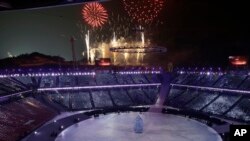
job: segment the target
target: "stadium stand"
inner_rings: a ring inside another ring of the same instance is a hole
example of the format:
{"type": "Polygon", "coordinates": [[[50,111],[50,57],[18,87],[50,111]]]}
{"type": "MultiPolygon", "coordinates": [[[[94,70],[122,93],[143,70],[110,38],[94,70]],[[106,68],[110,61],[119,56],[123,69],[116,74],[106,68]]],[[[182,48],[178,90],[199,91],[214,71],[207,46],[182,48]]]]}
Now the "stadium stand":
{"type": "Polygon", "coordinates": [[[59,76],[59,87],[71,87],[76,86],[76,81],[75,76],[59,76]]]}
{"type": "Polygon", "coordinates": [[[133,103],[130,98],[127,94],[126,90],[122,89],[111,89],[110,92],[111,97],[115,100],[114,101],[115,105],[120,106],[126,106],[133,105],[133,103]]]}
{"type": "Polygon", "coordinates": [[[238,74],[240,75],[230,74],[226,74],[213,86],[217,87],[230,88],[234,89],[233,88],[237,89],[235,88],[238,88],[241,83],[247,76],[248,75],[242,75],[238,74]]]}
{"type": "Polygon", "coordinates": [[[13,79],[17,80],[18,81],[27,86],[29,86],[33,85],[32,78],[33,77],[25,76],[23,77],[14,77],[13,79]]]}
{"type": "Polygon", "coordinates": [[[57,81],[57,77],[47,76],[43,77],[42,77],[40,85],[41,88],[50,87],[56,87],[57,85],[56,81],[57,83],[56,79],[57,81]]]}
{"type": "Polygon", "coordinates": [[[114,75],[110,73],[98,73],[98,75],[97,73],[95,77],[96,79],[97,85],[112,85],[117,84],[117,79],[116,81],[115,75],[114,75]]]}
{"type": "Polygon", "coordinates": [[[250,98],[247,98],[245,97],[241,99],[236,106],[233,107],[226,115],[226,116],[231,118],[236,119],[243,121],[250,121],[250,108],[249,106],[250,102],[250,98]]]}
{"type": "Polygon", "coordinates": [[[146,79],[151,83],[160,83],[161,82],[160,77],[161,79],[161,75],[157,74],[145,74],[146,79]]]}
{"type": "Polygon", "coordinates": [[[111,98],[108,94],[108,91],[100,90],[102,91],[91,91],[92,98],[94,102],[95,107],[97,108],[106,107],[110,107],[114,106],[111,100],[111,98]]]}
{"type": "Polygon", "coordinates": [[[143,90],[139,88],[138,89],[134,89],[134,88],[132,89],[128,89],[128,91],[127,91],[129,96],[130,96],[133,101],[134,101],[135,105],[149,105],[154,103],[145,95],[145,94],[143,90]]]}
{"type": "MultiPolygon", "coordinates": [[[[94,110],[98,109],[107,110],[115,109],[118,110],[126,108],[146,106],[155,104],[159,94],[161,86],[157,85],[149,85],[141,86],[141,84],[157,84],[162,82],[161,78],[161,74],[127,73],[103,72],[92,74],[80,75],[71,73],[67,74],[52,75],[46,76],[21,76],[0,78],[0,95],[4,96],[21,92],[27,90],[33,90],[33,96],[24,97],[18,93],[19,98],[12,97],[5,102],[1,102],[0,111],[0,137],[3,141],[7,141],[9,133],[14,135],[10,140],[17,140],[25,136],[52,118],[57,115],[56,108],[42,101],[35,95],[39,95],[50,102],[59,106],[68,111],[87,110],[94,110]],[[102,86],[108,86],[103,88],[102,86]]],[[[246,123],[250,123],[250,109],[248,105],[250,104],[250,97],[247,91],[250,87],[249,83],[250,79],[247,73],[237,72],[216,72],[199,71],[195,72],[174,72],[170,85],[170,90],[164,103],[165,107],[169,110],[169,108],[178,109],[179,113],[186,115],[191,114],[205,123],[210,124],[210,120],[211,116],[217,117],[221,119],[246,123]]],[[[170,113],[176,113],[171,110],[170,113]]],[[[214,118],[212,121],[217,122],[214,118]]]]}
{"type": "Polygon", "coordinates": [[[132,79],[131,75],[127,74],[117,74],[116,77],[119,84],[133,84],[134,83],[132,79]]]}
{"type": "Polygon", "coordinates": [[[92,86],[97,85],[96,82],[95,77],[92,75],[86,75],[84,76],[77,76],[78,84],[80,86],[92,86]]]}
{"type": "Polygon", "coordinates": [[[165,103],[166,106],[172,107],[184,110],[193,111],[200,113],[203,113],[210,116],[211,115],[234,121],[245,122],[249,122],[250,113],[248,106],[250,97],[247,91],[241,91],[244,90],[248,90],[249,82],[249,74],[245,72],[233,71],[228,71],[223,73],[219,72],[199,71],[196,72],[192,71],[184,71],[178,72],[178,70],[172,79],[171,84],[171,88],[165,103]]]}
{"type": "Polygon", "coordinates": [[[15,141],[25,136],[30,132],[37,128],[43,124],[57,114],[57,113],[50,108],[33,98],[29,97],[29,98],[20,99],[20,100],[3,105],[1,105],[0,110],[0,139],[4,141],[15,141]]]}

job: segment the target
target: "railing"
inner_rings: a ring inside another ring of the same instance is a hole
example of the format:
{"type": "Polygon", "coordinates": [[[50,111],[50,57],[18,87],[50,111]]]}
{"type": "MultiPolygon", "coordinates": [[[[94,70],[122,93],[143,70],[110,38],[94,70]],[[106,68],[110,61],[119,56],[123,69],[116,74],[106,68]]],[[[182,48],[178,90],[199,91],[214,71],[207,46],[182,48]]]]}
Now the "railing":
{"type": "Polygon", "coordinates": [[[170,85],[172,86],[176,86],[180,87],[189,88],[199,89],[206,90],[214,91],[225,92],[237,93],[246,94],[250,94],[250,91],[244,90],[231,89],[225,88],[217,88],[213,87],[199,86],[188,85],[178,84],[171,83],[170,85]]]}
{"type": "Polygon", "coordinates": [[[39,88],[36,90],[41,91],[46,91],[61,90],[72,90],[87,89],[98,89],[113,88],[121,88],[136,87],[141,87],[156,86],[161,86],[161,83],[153,83],[149,84],[134,84],[118,85],[103,85],[99,86],[101,85],[97,86],[86,86],[70,87],[64,87],[48,88],[39,88]]]}

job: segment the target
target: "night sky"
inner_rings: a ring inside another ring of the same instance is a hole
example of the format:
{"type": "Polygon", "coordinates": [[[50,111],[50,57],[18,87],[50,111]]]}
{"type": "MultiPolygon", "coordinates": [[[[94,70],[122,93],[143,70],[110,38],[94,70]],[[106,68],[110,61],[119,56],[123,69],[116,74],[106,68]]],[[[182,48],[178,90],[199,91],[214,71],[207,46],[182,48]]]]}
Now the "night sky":
{"type": "MultiPolygon", "coordinates": [[[[172,62],[176,65],[199,65],[222,66],[227,65],[227,61],[229,55],[250,55],[250,39],[249,24],[248,20],[250,11],[245,3],[234,1],[224,1],[204,0],[200,1],[190,0],[167,0],[167,4],[160,16],[158,20],[163,22],[154,33],[155,42],[168,48],[168,53],[154,57],[149,57],[145,60],[153,62],[159,60],[163,62],[172,62]]],[[[71,6],[33,10],[5,12],[0,12],[0,58],[6,58],[9,52],[13,55],[17,55],[34,52],[38,52],[50,55],[56,55],[64,57],[67,60],[71,60],[71,53],[69,39],[72,34],[76,39],[76,50],[78,59],[82,58],[81,52],[85,50],[85,46],[80,37],[79,29],[75,24],[80,23],[85,24],[82,19],[81,14],[82,5],[71,6]]],[[[120,13],[121,16],[127,16],[119,0],[108,1],[103,3],[110,13],[120,13]]]]}

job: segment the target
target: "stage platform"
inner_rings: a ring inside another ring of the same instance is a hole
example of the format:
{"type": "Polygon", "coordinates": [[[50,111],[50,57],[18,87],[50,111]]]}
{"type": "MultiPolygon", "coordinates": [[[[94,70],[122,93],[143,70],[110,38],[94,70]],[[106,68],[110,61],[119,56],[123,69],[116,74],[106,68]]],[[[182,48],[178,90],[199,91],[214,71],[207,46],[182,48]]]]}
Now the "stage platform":
{"type": "Polygon", "coordinates": [[[96,118],[91,118],[71,126],[63,131],[56,139],[56,141],[80,141],[78,140],[87,141],[167,141],[222,141],[221,137],[211,128],[205,125],[194,120],[174,115],[165,114],[157,113],[149,113],[151,112],[141,114],[133,112],[127,113],[102,115],[96,118]],[[133,129],[136,117],[140,114],[144,122],[144,132],[140,134],[136,134],[133,129]]]}

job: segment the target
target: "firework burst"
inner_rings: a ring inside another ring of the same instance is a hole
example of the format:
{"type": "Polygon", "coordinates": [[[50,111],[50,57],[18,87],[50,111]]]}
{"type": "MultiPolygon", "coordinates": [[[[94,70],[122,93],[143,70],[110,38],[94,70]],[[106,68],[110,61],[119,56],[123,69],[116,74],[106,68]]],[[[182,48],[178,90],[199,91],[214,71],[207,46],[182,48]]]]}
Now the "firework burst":
{"type": "Polygon", "coordinates": [[[166,3],[166,0],[123,0],[123,2],[125,9],[128,13],[128,14],[132,19],[134,21],[138,23],[139,24],[148,24],[154,21],[156,17],[157,17],[164,7],[166,3]]]}
{"type": "Polygon", "coordinates": [[[103,26],[107,21],[108,19],[108,15],[107,11],[101,4],[96,2],[92,2],[92,3],[85,4],[82,10],[83,19],[84,19],[86,23],[87,23],[94,28],[103,26]]]}

